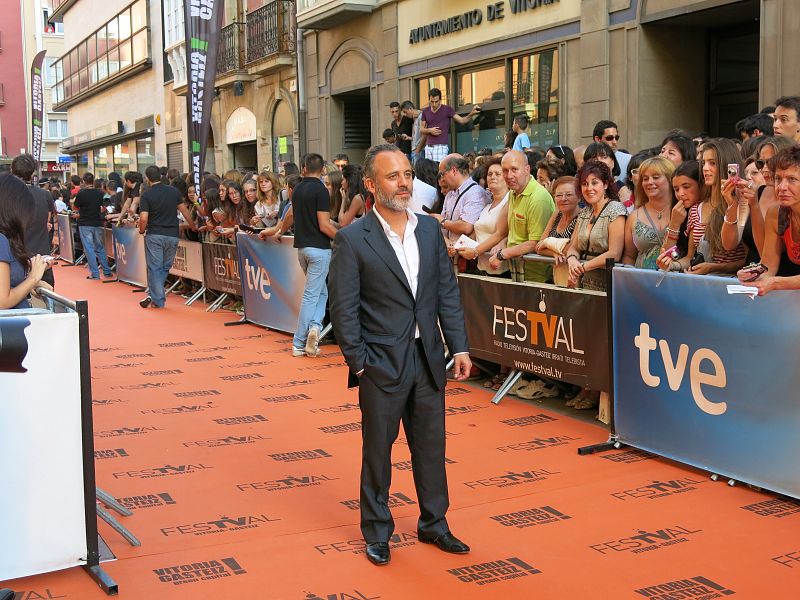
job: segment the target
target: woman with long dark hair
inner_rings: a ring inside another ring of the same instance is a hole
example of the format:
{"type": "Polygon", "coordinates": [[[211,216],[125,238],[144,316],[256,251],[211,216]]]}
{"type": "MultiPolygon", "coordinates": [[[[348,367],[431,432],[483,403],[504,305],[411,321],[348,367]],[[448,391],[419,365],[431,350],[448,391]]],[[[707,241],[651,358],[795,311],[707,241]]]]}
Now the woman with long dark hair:
{"type": "Polygon", "coordinates": [[[37,255],[29,259],[24,242],[24,232],[30,209],[34,202],[31,192],[22,180],[8,173],[0,174],[0,309],[29,308],[28,296],[41,281],[47,266],[43,256],[37,255]]]}
{"type": "Polygon", "coordinates": [[[343,200],[338,217],[340,228],[348,225],[358,218],[363,215],[365,202],[366,192],[363,182],[363,169],[358,165],[352,165],[348,164],[343,167],[342,172],[343,177],[342,186],[342,196],[343,200]]]}

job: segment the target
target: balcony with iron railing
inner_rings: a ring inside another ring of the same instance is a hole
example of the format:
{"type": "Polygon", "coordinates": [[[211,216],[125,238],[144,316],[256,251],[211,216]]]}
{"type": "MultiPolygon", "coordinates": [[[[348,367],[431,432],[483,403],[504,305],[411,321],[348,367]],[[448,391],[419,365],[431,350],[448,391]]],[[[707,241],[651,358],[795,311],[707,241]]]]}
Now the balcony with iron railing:
{"type": "Polygon", "coordinates": [[[297,13],[297,26],[306,29],[328,29],[374,11],[378,4],[378,0],[298,0],[297,13]]]}
{"type": "Polygon", "coordinates": [[[220,35],[217,62],[217,77],[223,76],[235,71],[241,71],[244,67],[244,58],[245,54],[244,45],[244,23],[234,22],[222,28],[220,35]]]}
{"type": "Polygon", "coordinates": [[[247,64],[253,63],[282,54],[287,54],[295,51],[295,31],[293,25],[294,1],[290,0],[273,0],[260,8],[248,13],[246,18],[247,36],[247,64]]]}

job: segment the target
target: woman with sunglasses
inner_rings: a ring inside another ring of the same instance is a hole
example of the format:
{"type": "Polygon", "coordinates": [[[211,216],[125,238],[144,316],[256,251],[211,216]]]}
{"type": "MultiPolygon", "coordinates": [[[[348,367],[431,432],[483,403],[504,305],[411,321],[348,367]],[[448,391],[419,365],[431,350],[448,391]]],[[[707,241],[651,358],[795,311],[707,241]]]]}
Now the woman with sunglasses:
{"type": "Polygon", "coordinates": [[[569,176],[575,176],[577,169],[576,159],[573,150],[569,147],[558,144],[550,147],[547,151],[545,158],[551,158],[559,161],[563,164],[564,175],[569,176]]]}
{"type": "Polygon", "coordinates": [[[759,148],[754,163],[764,180],[764,185],[757,188],[755,182],[739,181],[727,181],[722,193],[727,205],[726,217],[723,223],[721,234],[722,245],[726,250],[735,248],[743,242],[747,248],[745,264],[758,263],[762,253],[765,235],[765,217],[770,208],[779,204],[774,189],[773,174],[769,167],[769,161],[782,150],[793,145],[790,139],[781,136],[767,137],[759,148]],[[739,207],[739,198],[747,203],[747,207],[739,207]]]}

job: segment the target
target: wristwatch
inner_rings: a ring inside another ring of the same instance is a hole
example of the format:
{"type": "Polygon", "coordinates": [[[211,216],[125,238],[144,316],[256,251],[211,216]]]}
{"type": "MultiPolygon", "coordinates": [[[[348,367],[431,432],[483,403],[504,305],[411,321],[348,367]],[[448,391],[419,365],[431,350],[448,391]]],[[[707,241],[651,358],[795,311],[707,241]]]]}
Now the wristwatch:
{"type": "Polygon", "coordinates": [[[495,257],[500,261],[504,261],[505,259],[505,257],[503,255],[503,251],[501,248],[500,251],[499,249],[495,255],[495,257]]]}

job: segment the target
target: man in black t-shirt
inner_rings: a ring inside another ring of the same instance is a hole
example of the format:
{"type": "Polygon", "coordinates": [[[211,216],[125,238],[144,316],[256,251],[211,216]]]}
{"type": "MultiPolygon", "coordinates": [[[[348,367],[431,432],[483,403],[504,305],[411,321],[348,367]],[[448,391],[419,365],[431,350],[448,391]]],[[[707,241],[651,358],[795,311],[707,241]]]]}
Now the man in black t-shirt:
{"type": "MultiPolygon", "coordinates": [[[[24,232],[25,247],[30,256],[40,255],[44,256],[51,254],[51,234],[56,212],[52,194],[48,191],[32,184],[32,178],[37,169],[36,161],[31,154],[21,154],[13,159],[11,166],[12,173],[28,185],[34,200],[34,206],[29,209],[30,217],[24,232]]],[[[53,269],[47,269],[42,280],[54,287],[53,269]]]]}
{"type": "Polygon", "coordinates": [[[168,273],[172,266],[179,243],[179,223],[177,213],[181,212],[193,231],[197,231],[196,225],[177,188],[161,182],[161,173],[158,167],[151,165],[145,170],[145,175],[151,187],[141,197],[139,208],[139,232],[145,235],[145,252],[148,286],[148,296],[139,302],[143,309],[148,307],[163,308],[166,300],[164,286],[168,273]]]}
{"type": "Polygon", "coordinates": [[[337,231],[330,219],[330,197],[327,189],[320,179],[324,162],[320,154],[306,154],[302,161],[302,179],[293,190],[292,201],[295,234],[294,239],[294,247],[298,249],[298,260],[307,278],[299,313],[298,324],[294,335],[292,352],[293,356],[316,356],[319,352],[318,343],[328,295],[326,282],[331,256],[331,241],[337,231]]]}
{"type": "Polygon", "coordinates": [[[80,237],[90,272],[86,279],[99,279],[98,260],[104,274],[107,278],[112,276],[105,251],[102,226],[104,220],[102,214],[103,192],[94,187],[94,174],[88,171],[82,178],[82,187],[72,202],[73,208],[78,210],[80,214],[77,223],[80,237]]]}

